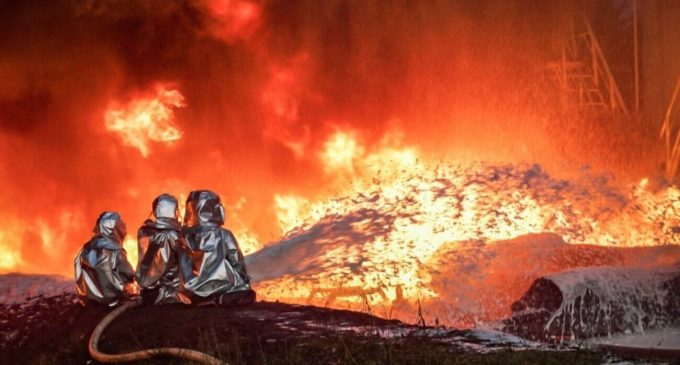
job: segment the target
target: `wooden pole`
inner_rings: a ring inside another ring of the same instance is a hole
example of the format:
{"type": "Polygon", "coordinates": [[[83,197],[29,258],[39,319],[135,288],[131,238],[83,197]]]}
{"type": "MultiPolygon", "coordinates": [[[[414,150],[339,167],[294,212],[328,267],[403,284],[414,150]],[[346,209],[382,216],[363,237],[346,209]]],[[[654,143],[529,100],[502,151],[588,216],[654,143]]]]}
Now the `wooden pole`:
{"type": "Polygon", "coordinates": [[[566,41],[562,48],[562,77],[563,83],[562,81],[563,91],[562,95],[563,97],[562,101],[563,103],[563,107],[565,111],[569,109],[569,92],[568,88],[569,88],[567,77],[567,47],[568,45],[566,41]]]}
{"type": "Polygon", "coordinates": [[[672,148],[670,142],[672,130],[670,121],[673,108],[680,90],[680,78],[679,76],[668,108],[665,114],[664,120],[660,134],[660,137],[665,138],[666,158],[666,166],[667,178],[669,181],[673,179],[678,166],[678,155],[673,154],[680,147],[680,130],[677,134],[676,142],[672,148]]]}
{"type": "Polygon", "coordinates": [[[633,14],[633,24],[634,46],[634,72],[635,94],[635,109],[636,117],[640,116],[639,115],[640,102],[639,85],[639,65],[638,44],[638,40],[637,7],[637,0],[632,0],[633,14]]]}

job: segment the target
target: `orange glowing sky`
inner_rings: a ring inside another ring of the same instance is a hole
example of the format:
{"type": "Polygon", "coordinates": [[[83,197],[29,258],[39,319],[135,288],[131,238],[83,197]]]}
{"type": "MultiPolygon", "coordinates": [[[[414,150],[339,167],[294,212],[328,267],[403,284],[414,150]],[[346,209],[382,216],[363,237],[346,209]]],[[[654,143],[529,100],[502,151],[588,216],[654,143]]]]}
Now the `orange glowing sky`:
{"type": "Polygon", "coordinates": [[[634,157],[648,145],[644,130],[631,148],[621,149],[616,129],[564,115],[557,105],[553,86],[542,70],[555,54],[553,40],[562,30],[563,9],[538,2],[391,2],[203,0],[127,2],[70,0],[13,2],[0,5],[0,81],[0,272],[14,271],[71,274],[73,256],[89,236],[96,217],[103,209],[120,211],[129,228],[128,246],[134,246],[133,235],[150,211],[151,201],[165,191],[183,199],[193,189],[212,189],[221,195],[227,209],[227,223],[248,253],[274,241],[309,217],[324,199],[353,190],[357,181],[370,181],[376,176],[449,161],[536,162],[560,177],[585,164],[616,172],[627,182],[637,183],[657,167],[654,151],[642,163],[634,157]]]}

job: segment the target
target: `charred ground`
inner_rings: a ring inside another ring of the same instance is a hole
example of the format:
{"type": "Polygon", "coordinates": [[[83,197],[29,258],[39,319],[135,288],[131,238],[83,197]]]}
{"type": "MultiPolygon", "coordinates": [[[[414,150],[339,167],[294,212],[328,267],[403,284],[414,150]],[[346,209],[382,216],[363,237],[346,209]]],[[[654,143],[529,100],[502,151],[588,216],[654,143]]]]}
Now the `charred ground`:
{"type": "MultiPolygon", "coordinates": [[[[258,302],[250,306],[237,308],[197,307],[170,305],[156,307],[142,306],[125,313],[108,328],[100,344],[100,350],[115,353],[164,346],[176,346],[192,348],[212,354],[233,364],[432,364],[551,363],[591,364],[602,363],[607,355],[589,351],[561,351],[508,337],[491,340],[475,335],[474,331],[447,330],[439,328],[408,325],[398,321],[378,318],[370,314],[280,303],[258,302]]],[[[103,307],[83,307],[77,304],[72,293],[49,297],[38,297],[22,304],[0,305],[0,356],[5,364],[75,364],[92,363],[87,351],[87,342],[92,331],[110,309],[103,307]]],[[[184,363],[180,360],[162,358],[155,363],[184,363]]]]}

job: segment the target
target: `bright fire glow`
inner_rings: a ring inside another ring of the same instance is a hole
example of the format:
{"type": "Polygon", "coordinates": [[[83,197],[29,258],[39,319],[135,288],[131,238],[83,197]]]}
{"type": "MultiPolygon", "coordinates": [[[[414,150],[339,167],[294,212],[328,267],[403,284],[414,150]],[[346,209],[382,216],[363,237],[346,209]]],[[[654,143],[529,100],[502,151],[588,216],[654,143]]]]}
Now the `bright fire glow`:
{"type": "MultiPolygon", "coordinates": [[[[671,187],[656,193],[648,190],[646,179],[624,191],[619,191],[593,177],[584,176],[583,181],[567,182],[551,178],[537,166],[496,166],[483,164],[433,165],[418,162],[417,150],[387,143],[370,151],[350,134],[339,132],[330,136],[320,157],[328,172],[341,171],[352,175],[351,188],[338,198],[315,201],[292,195],[276,195],[274,202],[281,228],[286,235],[282,242],[302,242],[308,255],[302,263],[288,263],[298,267],[320,267],[307,274],[302,268],[294,275],[288,275],[258,283],[258,294],[266,299],[318,304],[341,308],[364,309],[366,305],[392,310],[394,303],[402,300],[413,304],[416,300],[436,301],[442,294],[432,281],[440,255],[449,253],[462,243],[478,240],[488,243],[532,233],[555,232],[571,243],[589,243],[608,246],[647,246],[677,242],[678,236],[672,227],[680,225],[677,218],[680,211],[680,191],[671,187]]],[[[504,282],[492,282],[485,285],[505,286],[504,282]]],[[[509,311],[509,304],[501,306],[499,310],[509,311]]]]}
{"type": "Polygon", "coordinates": [[[160,142],[168,145],[181,138],[182,133],[175,123],[174,109],[186,106],[184,98],[178,90],[160,84],[155,86],[154,90],[144,95],[134,99],[122,107],[114,105],[105,112],[105,122],[106,128],[120,136],[124,144],[137,148],[145,158],[150,154],[150,142],[160,142]]]}
{"type": "MultiPolygon", "coordinates": [[[[63,267],[64,253],[64,248],[68,246],[80,232],[87,229],[84,223],[82,212],[76,207],[68,207],[59,212],[55,209],[47,216],[38,216],[28,222],[10,218],[3,219],[3,226],[0,226],[0,273],[13,271],[47,273],[53,273],[63,267]]],[[[75,239],[81,241],[80,237],[75,239]]],[[[73,258],[69,257],[69,261],[73,258]]]]}
{"type": "Polygon", "coordinates": [[[339,132],[331,137],[325,144],[325,148],[322,157],[326,171],[343,170],[352,173],[354,172],[354,161],[359,155],[363,154],[363,148],[357,144],[357,140],[347,133],[339,132]]]}
{"type": "Polygon", "coordinates": [[[274,197],[274,203],[277,219],[282,233],[286,233],[299,226],[304,223],[304,219],[307,213],[309,202],[307,199],[292,195],[282,195],[276,194],[274,197]]]}
{"type": "Polygon", "coordinates": [[[133,268],[135,268],[137,264],[138,258],[138,246],[137,241],[135,236],[128,234],[125,238],[123,244],[123,248],[125,249],[128,261],[129,261],[133,268]]]}
{"type": "Polygon", "coordinates": [[[8,272],[17,269],[22,263],[22,261],[19,252],[15,246],[18,246],[19,242],[18,236],[11,232],[0,230],[0,272],[8,272]]]}
{"type": "Polygon", "coordinates": [[[247,228],[244,228],[239,231],[234,233],[243,254],[244,255],[248,255],[253,253],[262,248],[262,245],[256,235],[247,228]]]}
{"type": "Polygon", "coordinates": [[[399,132],[388,133],[376,148],[369,149],[358,141],[357,137],[353,133],[338,131],[327,139],[320,157],[326,173],[341,173],[346,174],[355,182],[364,179],[369,179],[380,176],[392,179],[403,174],[405,169],[416,164],[418,159],[418,153],[415,148],[401,146],[401,136],[399,132]]]}

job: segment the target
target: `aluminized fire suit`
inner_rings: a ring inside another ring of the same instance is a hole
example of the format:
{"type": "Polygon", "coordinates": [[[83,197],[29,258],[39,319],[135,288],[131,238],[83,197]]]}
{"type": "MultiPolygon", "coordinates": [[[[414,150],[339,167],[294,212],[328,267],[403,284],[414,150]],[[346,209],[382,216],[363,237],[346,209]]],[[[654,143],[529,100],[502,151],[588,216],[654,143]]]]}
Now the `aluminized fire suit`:
{"type": "Polygon", "coordinates": [[[181,227],[178,220],[178,204],[176,198],[167,194],[162,194],[152,202],[152,218],[146,220],[139,229],[137,234],[139,259],[136,272],[137,282],[141,288],[144,301],[149,295],[154,304],[161,304],[178,302],[179,276],[179,262],[178,251],[180,247],[181,233],[181,227]]]}
{"type": "Polygon", "coordinates": [[[221,304],[226,304],[221,298],[238,298],[232,303],[237,304],[243,304],[254,301],[255,293],[251,289],[242,253],[234,236],[230,231],[221,227],[224,223],[224,210],[219,197],[215,193],[205,190],[191,191],[187,199],[183,230],[184,238],[184,244],[180,254],[181,276],[181,284],[180,288],[183,298],[187,298],[194,302],[199,302],[212,299],[221,304]]]}
{"type": "Polygon", "coordinates": [[[126,252],[122,246],[123,240],[127,233],[126,226],[117,212],[104,212],[99,217],[93,230],[94,235],[92,239],[85,244],[75,259],[75,271],[76,293],[82,302],[93,301],[109,305],[115,305],[125,297],[124,286],[134,280],[134,270],[127,259],[126,252]]]}

